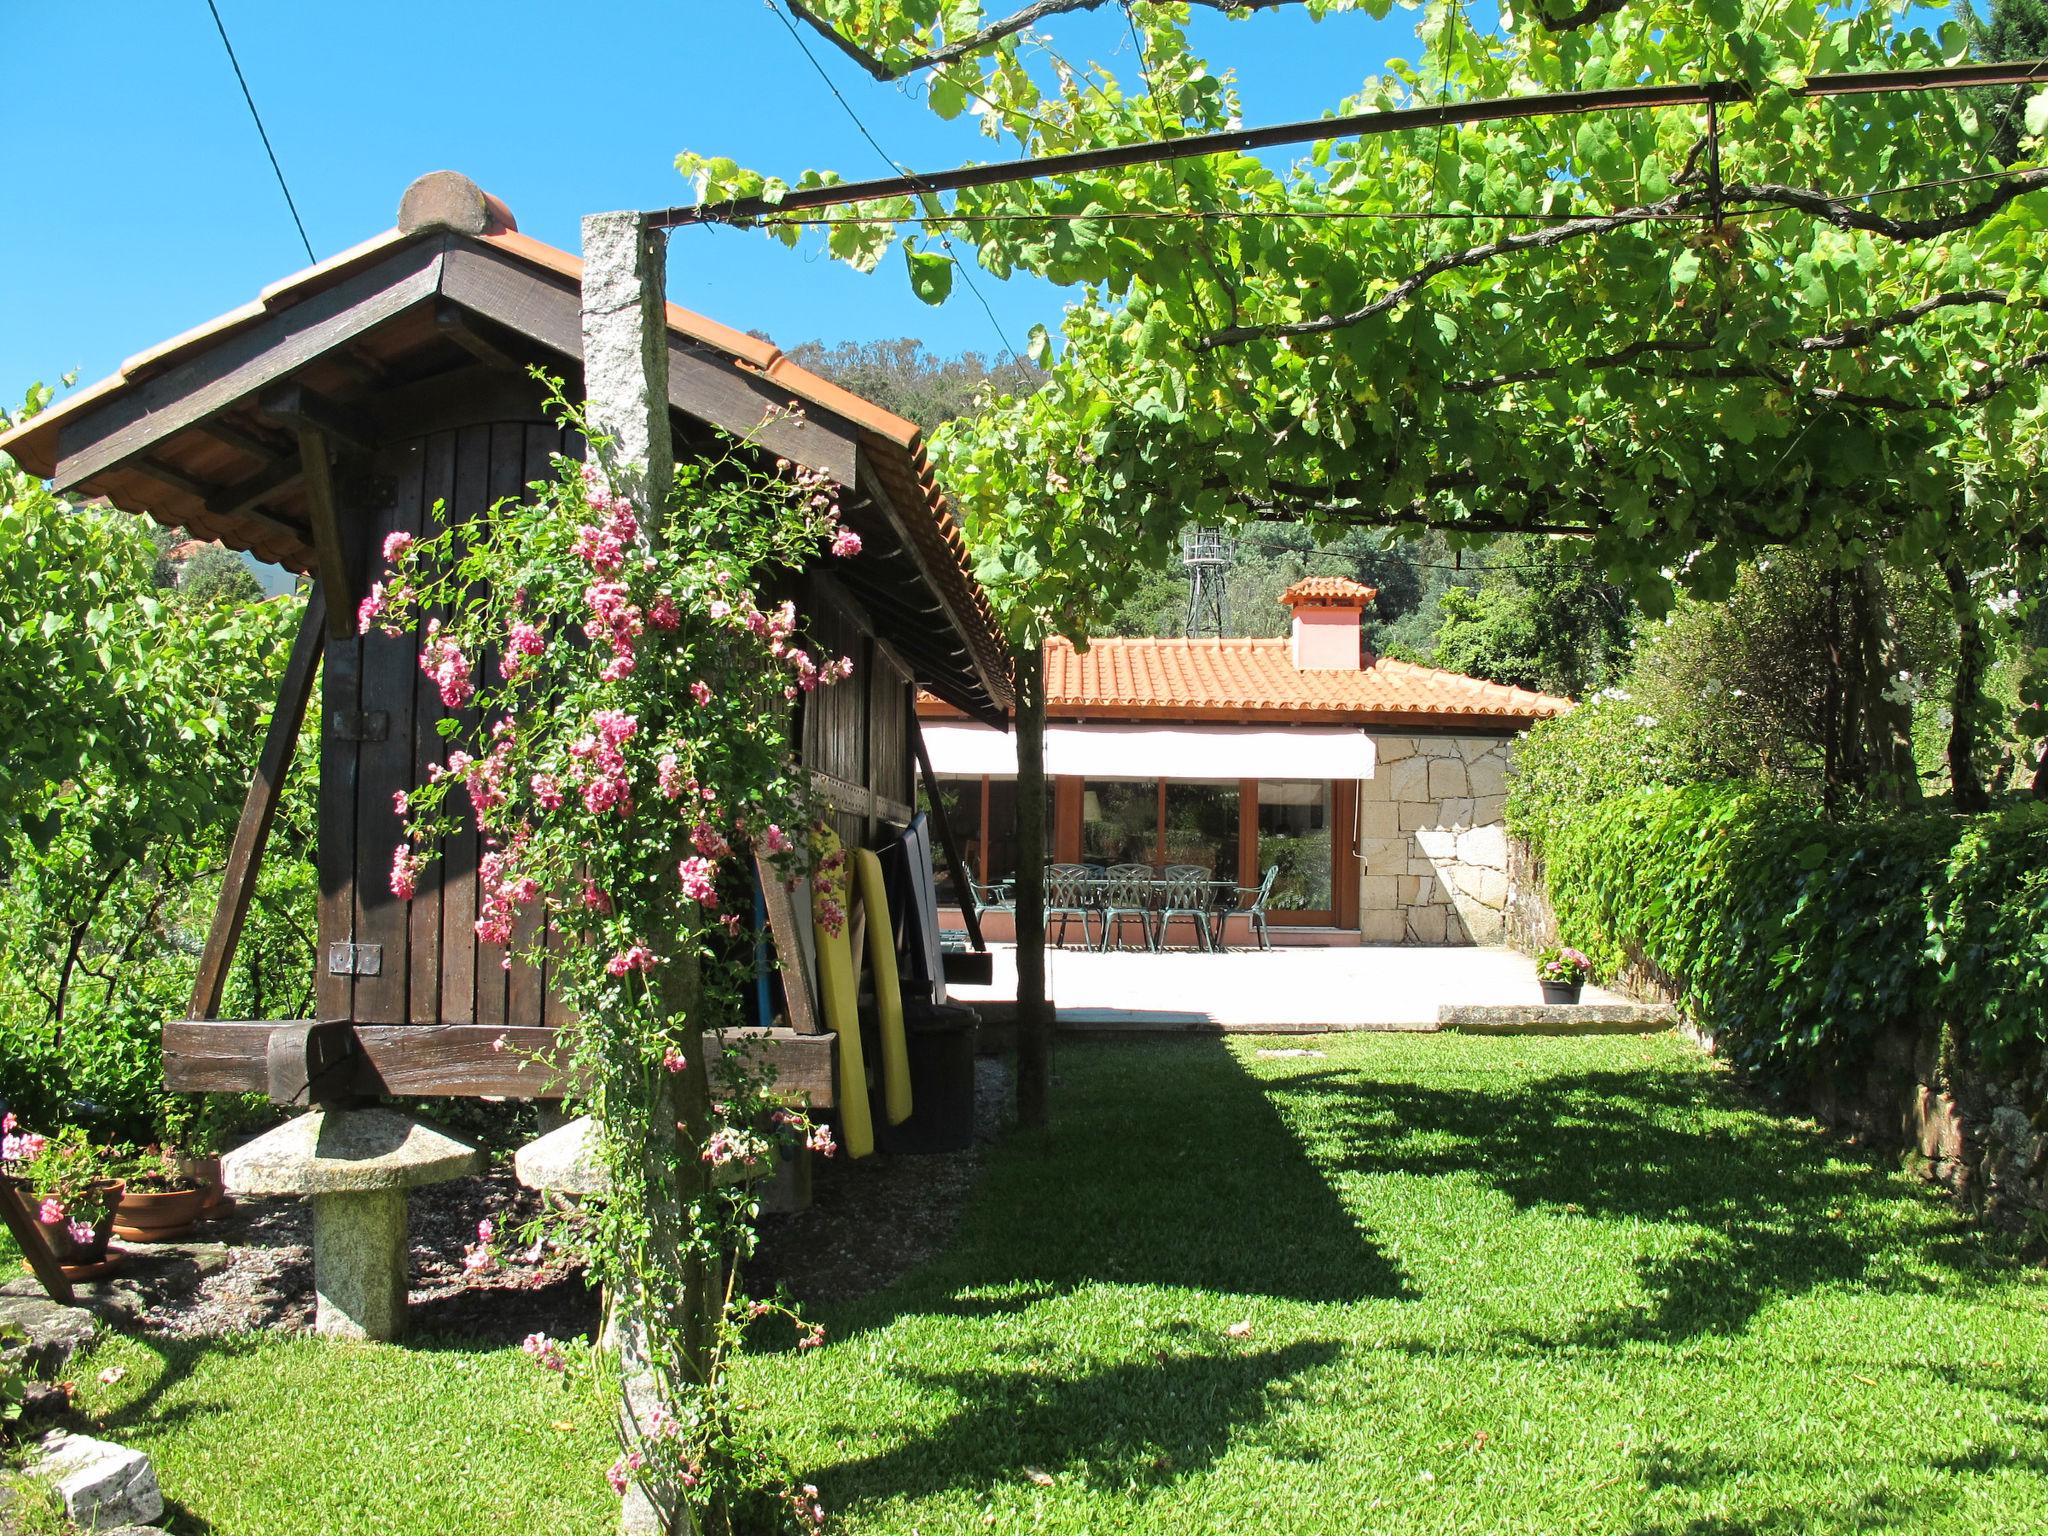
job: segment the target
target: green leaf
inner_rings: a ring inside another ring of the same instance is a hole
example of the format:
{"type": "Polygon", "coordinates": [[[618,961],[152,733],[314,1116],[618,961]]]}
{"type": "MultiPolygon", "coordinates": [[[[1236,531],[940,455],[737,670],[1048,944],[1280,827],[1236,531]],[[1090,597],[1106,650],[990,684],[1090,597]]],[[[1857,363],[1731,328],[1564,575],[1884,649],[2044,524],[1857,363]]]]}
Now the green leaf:
{"type": "Polygon", "coordinates": [[[917,251],[907,240],[904,245],[912,291],[922,301],[931,305],[942,304],[949,295],[953,284],[954,266],[952,258],[941,253],[917,251]]]}

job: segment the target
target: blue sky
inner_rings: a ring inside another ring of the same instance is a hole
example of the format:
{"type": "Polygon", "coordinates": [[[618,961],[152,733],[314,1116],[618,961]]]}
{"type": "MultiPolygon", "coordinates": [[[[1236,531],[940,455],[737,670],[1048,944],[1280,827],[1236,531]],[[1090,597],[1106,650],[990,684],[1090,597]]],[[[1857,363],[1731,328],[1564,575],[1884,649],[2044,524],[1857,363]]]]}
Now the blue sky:
{"type": "MultiPolygon", "coordinates": [[[[218,0],[318,254],[324,257],[391,225],[403,186],[426,169],[457,168],[505,200],[527,232],[573,249],[582,212],[689,201],[672,157],[687,147],[788,176],[815,165],[865,177],[883,169],[763,0],[588,0],[561,6],[522,0],[359,0],[339,6],[218,0]]],[[[130,354],[251,298],[261,286],[304,265],[304,255],[202,0],[95,0],[8,8],[11,215],[0,226],[0,399],[74,368],[90,383],[130,354]]],[[[897,261],[864,278],[808,248],[790,253],[759,234],[698,228],[672,238],[669,288],[675,300],[783,343],[916,335],[940,352],[998,349],[994,327],[962,287],[937,310],[912,298],[897,261]]],[[[1352,16],[1314,27],[1298,15],[1198,20],[1197,38],[1237,67],[1251,123],[1317,115],[1354,90],[1389,57],[1411,54],[1416,13],[1397,9],[1385,23],[1352,16]]],[[[968,122],[941,123],[904,87],[879,85],[817,40],[812,50],[892,157],[920,169],[998,157],[968,122]]],[[[1031,323],[1057,321],[1062,296],[1044,283],[976,276],[1006,332],[1020,348],[1031,323]]],[[[1129,42],[1116,11],[1059,23],[1061,50],[1130,72],[1129,42]]]]}

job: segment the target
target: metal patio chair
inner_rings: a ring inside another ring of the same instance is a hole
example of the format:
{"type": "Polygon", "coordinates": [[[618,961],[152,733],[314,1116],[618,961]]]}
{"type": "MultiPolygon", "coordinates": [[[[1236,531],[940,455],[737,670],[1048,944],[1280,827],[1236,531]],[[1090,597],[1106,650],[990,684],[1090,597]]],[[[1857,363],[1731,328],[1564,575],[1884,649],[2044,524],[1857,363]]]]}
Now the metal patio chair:
{"type": "Polygon", "coordinates": [[[1267,920],[1267,905],[1278,874],[1278,864],[1266,868],[1258,887],[1236,887],[1229,905],[1219,907],[1212,917],[1214,945],[1219,951],[1225,949],[1224,936],[1228,920],[1234,917],[1245,917],[1262,950],[1272,949],[1267,920]]]}
{"type": "Polygon", "coordinates": [[[1159,885],[1161,904],[1157,919],[1157,949],[1168,949],[1168,925],[1177,916],[1192,922],[1196,939],[1203,953],[1213,949],[1209,927],[1211,919],[1211,872],[1208,866],[1185,864],[1168,864],[1159,885]]]}
{"type": "Polygon", "coordinates": [[[1152,866],[1141,864],[1117,864],[1109,867],[1101,877],[1101,914],[1104,920],[1104,932],[1098,948],[1107,952],[1112,932],[1117,933],[1121,950],[1121,923],[1133,917],[1139,921],[1147,950],[1156,950],[1148,901],[1153,878],[1152,866]]]}
{"type": "Polygon", "coordinates": [[[1050,933],[1053,918],[1059,918],[1060,927],[1054,944],[1063,945],[1069,918],[1079,918],[1083,926],[1084,947],[1091,947],[1093,942],[1089,919],[1096,909],[1092,904],[1097,873],[1086,864],[1057,863],[1046,866],[1045,874],[1045,922],[1050,933]]]}

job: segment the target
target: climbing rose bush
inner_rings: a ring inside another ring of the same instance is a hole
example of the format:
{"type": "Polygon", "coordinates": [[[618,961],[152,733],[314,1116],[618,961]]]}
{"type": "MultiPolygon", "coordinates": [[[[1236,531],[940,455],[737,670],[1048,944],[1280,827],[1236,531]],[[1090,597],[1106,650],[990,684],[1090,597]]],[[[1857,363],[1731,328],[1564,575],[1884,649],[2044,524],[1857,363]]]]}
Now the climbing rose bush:
{"type": "MultiPolygon", "coordinates": [[[[476,869],[476,935],[512,959],[547,960],[550,987],[579,1017],[557,1058],[528,1065],[539,1077],[554,1072],[571,1108],[597,1117],[612,1195],[584,1203],[572,1224],[521,1236],[580,1251],[629,1323],[627,1377],[658,1384],[625,1420],[621,1453],[604,1474],[623,1496],[639,1482],[660,1502],[684,1506],[701,1530],[819,1529],[825,1510],[754,1431],[732,1386],[729,1363],[747,1335],[780,1320],[801,1349],[824,1339],[783,1302],[749,1297],[743,1283],[758,1205],[740,1175],[768,1168],[777,1144],[831,1152],[830,1132],[784,1101],[744,1049],[742,1001],[754,977],[753,860],[785,882],[801,875],[820,816],[792,753],[797,700],[851,675],[852,661],[813,648],[793,603],[778,594],[808,562],[859,551],[827,480],[779,461],[768,470],[742,444],[678,468],[666,508],[655,513],[610,489],[623,477],[557,388],[554,407],[589,440],[590,463],[557,457],[553,477],[474,522],[391,534],[382,548],[386,568],[357,613],[361,629],[408,639],[444,707],[445,754],[421,787],[393,801],[406,830],[388,872],[393,894],[410,900],[448,838],[473,818],[482,838],[476,869]]],[[[539,1368],[567,1376],[572,1353],[538,1334],[524,1346],[539,1368]]],[[[496,1229],[485,1223],[466,1261],[479,1270],[495,1262],[496,1229]]]]}

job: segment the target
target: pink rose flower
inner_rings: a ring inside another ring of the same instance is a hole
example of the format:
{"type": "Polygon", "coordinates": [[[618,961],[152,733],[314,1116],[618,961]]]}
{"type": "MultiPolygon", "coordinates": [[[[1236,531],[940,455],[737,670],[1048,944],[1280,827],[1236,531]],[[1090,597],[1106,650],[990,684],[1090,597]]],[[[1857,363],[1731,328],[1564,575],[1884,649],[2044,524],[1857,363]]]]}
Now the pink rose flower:
{"type": "Polygon", "coordinates": [[[862,541],[856,532],[843,526],[834,533],[829,552],[835,557],[847,558],[860,554],[862,547],[862,541]]]}
{"type": "Polygon", "coordinates": [[[383,559],[388,563],[395,563],[415,544],[415,537],[409,533],[401,531],[395,531],[385,537],[382,547],[383,559]]]}

